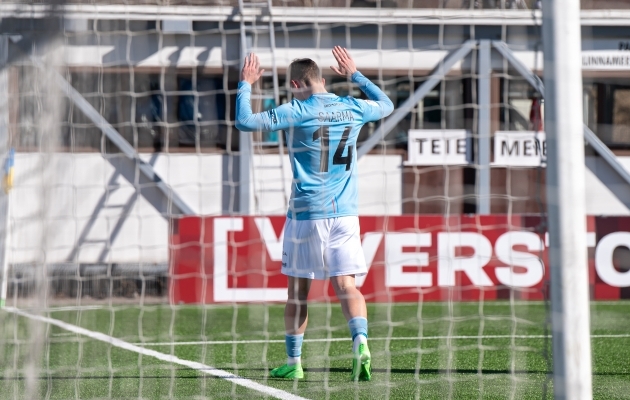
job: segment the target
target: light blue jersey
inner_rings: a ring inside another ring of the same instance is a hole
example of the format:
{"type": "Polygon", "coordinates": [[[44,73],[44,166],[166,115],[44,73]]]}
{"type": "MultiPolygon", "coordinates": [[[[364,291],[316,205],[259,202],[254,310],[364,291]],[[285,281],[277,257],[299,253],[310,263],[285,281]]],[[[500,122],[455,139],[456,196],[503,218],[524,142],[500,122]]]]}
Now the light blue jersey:
{"type": "Polygon", "coordinates": [[[299,220],[308,220],[358,215],[357,161],[356,142],[361,128],[365,123],[378,120],[390,114],[393,110],[393,103],[380,89],[359,72],[352,74],[352,81],[357,84],[370,100],[363,100],[350,97],[340,97],[332,93],[317,93],[302,101],[295,99],[291,102],[265,112],[253,114],[250,103],[251,85],[241,80],[238,87],[236,114],[236,128],[242,131],[266,131],[285,130],[288,137],[288,146],[293,175],[292,193],[287,217],[299,220]]]}

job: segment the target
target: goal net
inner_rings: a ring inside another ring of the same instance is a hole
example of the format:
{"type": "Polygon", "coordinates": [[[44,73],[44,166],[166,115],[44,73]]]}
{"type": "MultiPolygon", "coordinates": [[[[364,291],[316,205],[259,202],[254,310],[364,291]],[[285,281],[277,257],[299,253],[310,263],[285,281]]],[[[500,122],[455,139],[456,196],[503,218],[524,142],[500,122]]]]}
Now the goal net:
{"type": "MultiPolygon", "coordinates": [[[[255,398],[539,398],[551,393],[551,339],[548,300],[549,276],[545,185],[546,145],[543,121],[544,106],[537,76],[543,73],[540,22],[511,26],[510,13],[520,18],[523,7],[538,16],[535,2],[436,1],[432,2],[371,1],[173,2],[148,3],[134,0],[115,5],[97,1],[89,4],[25,3],[3,8],[0,50],[0,154],[7,159],[0,212],[3,262],[0,349],[2,398],[140,398],[144,399],[255,398]],[[348,326],[329,282],[314,281],[310,292],[309,317],[302,354],[305,381],[271,379],[268,371],[286,362],[283,315],[287,278],[280,273],[284,223],[293,181],[286,134],[282,131],[245,133],[235,129],[235,102],[240,68],[247,53],[257,53],[266,72],[252,92],[253,111],[265,111],[293,100],[285,72],[293,58],[310,57],[320,65],[329,92],[365,98],[357,86],[331,72],[333,45],[346,46],[360,70],[391,98],[396,108],[390,118],[363,126],[356,146],[362,247],[370,272],[356,280],[367,302],[374,382],[350,382],[352,355],[348,326]],[[478,27],[470,13],[480,13],[498,23],[478,27]]],[[[612,282],[593,280],[594,294],[614,290],[612,282]]],[[[590,237],[595,241],[596,220],[589,216],[590,237]]]]}

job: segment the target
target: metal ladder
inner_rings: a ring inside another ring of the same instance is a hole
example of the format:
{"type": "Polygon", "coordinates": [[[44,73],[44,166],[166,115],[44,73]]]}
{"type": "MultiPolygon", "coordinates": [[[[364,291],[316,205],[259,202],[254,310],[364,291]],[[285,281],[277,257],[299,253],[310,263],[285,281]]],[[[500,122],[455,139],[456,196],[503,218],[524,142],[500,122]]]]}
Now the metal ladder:
{"type": "MultiPolygon", "coordinates": [[[[250,165],[255,203],[255,214],[274,213],[280,209],[268,210],[262,209],[263,197],[272,197],[274,201],[267,201],[266,204],[283,204],[283,214],[286,210],[288,203],[286,188],[285,177],[283,132],[279,131],[276,141],[263,141],[261,133],[256,133],[254,138],[258,137],[262,140],[252,140],[250,152],[252,156],[250,165]],[[271,148],[278,148],[278,156],[277,163],[264,163],[261,154],[268,154],[271,148]],[[273,175],[277,179],[269,180],[258,180],[262,175],[261,171],[276,171],[273,175]],[[276,200],[281,197],[281,203],[276,200]]],[[[272,77],[272,91],[261,88],[260,93],[252,93],[252,102],[273,99],[276,107],[280,105],[280,99],[278,77],[276,62],[275,30],[272,13],[272,0],[268,0],[260,2],[247,2],[239,0],[240,15],[241,67],[250,49],[258,47],[258,37],[263,34],[268,36],[271,59],[271,71],[265,71],[263,77],[272,77]],[[268,23],[259,23],[263,15],[268,17],[268,23]]]]}

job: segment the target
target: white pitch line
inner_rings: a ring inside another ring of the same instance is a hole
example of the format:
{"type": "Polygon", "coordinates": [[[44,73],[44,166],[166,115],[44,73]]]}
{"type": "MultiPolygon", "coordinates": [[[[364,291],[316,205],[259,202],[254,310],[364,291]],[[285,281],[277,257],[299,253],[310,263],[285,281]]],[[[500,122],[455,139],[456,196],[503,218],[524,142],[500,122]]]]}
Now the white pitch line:
{"type": "MultiPolygon", "coordinates": [[[[508,339],[512,338],[523,339],[538,339],[547,337],[551,338],[551,335],[486,335],[482,336],[437,336],[415,337],[381,337],[369,338],[369,341],[384,341],[388,340],[395,341],[434,340],[451,339],[508,339]]],[[[143,346],[163,346],[186,345],[215,345],[238,344],[258,344],[281,343],[285,343],[285,340],[227,340],[223,341],[199,341],[177,342],[148,342],[146,343],[138,342],[134,345],[143,346]]],[[[304,342],[340,342],[345,341],[350,342],[351,338],[320,338],[318,339],[304,339],[304,342]]],[[[602,334],[600,335],[591,335],[591,338],[630,338],[630,334],[602,334]]]]}
{"type": "Polygon", "coordinates": [[[44,311],[50,312],[69,311],[84,311],[99,310],[104,308],[103,306],[97,305],[91,305],[87,306],[70,306],[56,307],[43,310],[44,311]]]}
{"type": "Polygon", "coordinates": [[[72,311],[89,311],[105,309],[105,308],[109,309],[113,309],[113,307],[109,307],[98,305],[88,305],[84,306],[71,306],[51,307],[47,308],[31,307],[23,307],[19,309],[29,311],[35,310],[39,312],[49,312],[72,311]]]}
{"type": "Polygon", "coordinates": [[[243,378],[223,370],[197,362],[181,359],[175,356],[162,353],[132,344],[102,333],[89,330],[51,318],[31,314],[12,307],[5,307],[4,310],[34,320],[54,325],[63,329],[95,339],[109,344],[113,346],[141,354],[147,356],[156,358],[163,361],[184,366],[206,374],[218,377],[247,388],[282,400],[308,400],[304,398],[279,389],[274,388],[263,385],[249,379],[243,378]]]}

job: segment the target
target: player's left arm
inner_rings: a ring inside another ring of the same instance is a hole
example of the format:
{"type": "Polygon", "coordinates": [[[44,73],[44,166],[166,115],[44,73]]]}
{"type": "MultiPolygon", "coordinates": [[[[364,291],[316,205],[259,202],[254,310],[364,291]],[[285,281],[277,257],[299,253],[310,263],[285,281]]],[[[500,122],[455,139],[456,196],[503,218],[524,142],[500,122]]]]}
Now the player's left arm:
{"type": "Polygon", "coordinates": [[[259,113],[253,113],[251,105],[251,98],[252,84],[256,82],[262,75],[265,69],[259,69],[259,61],[256,55],[253,53],[246,57],[241,76],[241,80],[238,85],[238,89],[236,101],[236,128],[244,132],[285,130],[289,128],[292,121],[293,108],[290,103],[282,105],[271,110],[259,113]]]}
{"type": "Polygon", "coordinates": [[[363,105],[363,117],[365,122],[376,121],[390,115],[394,111],[394,106],[391,100],[380,88],[359,72],[357,71],[352,75],[351,79],[367,96],[369,100],[358,100],[363,105]]]}
{"type": "Polygon", "coordinates": [[[376,121],[385,117],[391,114],[394,108],[392,101],[389,98],[381,89],[362,74],[357,69],[354,61],[347,50],[339,46],[335,46],[332,51],[335,58],[338,63],[337,67],[331,65],[331,69],[338,74],[349,76],[354,83],[365,93],[370,101],[359,100],[362,106],[364,122],[376,121]]]}

